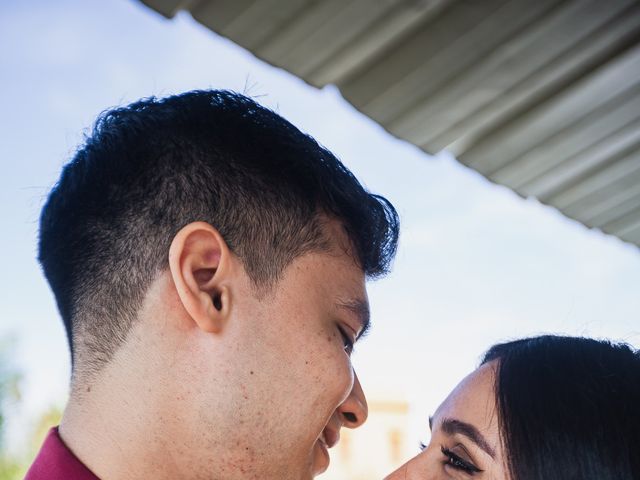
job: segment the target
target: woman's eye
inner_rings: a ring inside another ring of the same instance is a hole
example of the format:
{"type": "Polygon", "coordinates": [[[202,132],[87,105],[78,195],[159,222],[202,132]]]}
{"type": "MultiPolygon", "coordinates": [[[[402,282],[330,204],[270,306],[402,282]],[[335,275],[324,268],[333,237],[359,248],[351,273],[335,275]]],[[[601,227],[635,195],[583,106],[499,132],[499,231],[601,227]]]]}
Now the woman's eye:
{"type": "Polygon", "coordinates": [[[457,470],[462,471],[470,475],[475,475],[473,474],[481,472],[483,471],[471,463],[461,458],[450,450],[442,446],[441,451],[445,458],[444,464],[448,466],[457,470]]]}
{"type": "Polygon", "coordinates": [[[346,353],[350,355],[353,351],[354,347],[354,342],[351,337],[345,331],[342,327],[338,327],[338,329],[342,338],[343,344],[344,349],[346,353]]]}

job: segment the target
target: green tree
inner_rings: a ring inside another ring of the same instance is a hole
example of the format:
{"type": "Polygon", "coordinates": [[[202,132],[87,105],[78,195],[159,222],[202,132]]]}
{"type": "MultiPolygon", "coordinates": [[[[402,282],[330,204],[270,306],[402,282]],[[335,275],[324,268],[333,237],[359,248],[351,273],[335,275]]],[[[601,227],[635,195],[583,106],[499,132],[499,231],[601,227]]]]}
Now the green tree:
{"type": "Polygon", "coordinates": [[[20,392],[21,374],[14,364],[12,356],[15,339],[8,337],[0,340],[0,480],[18,480],[24,472],[24,467],[20,461],[7,451],[5,443],[5,431],[7,414],[21,399],[20,392]]]}
{"type": "Polygon", "coordinates": [[[11,412],[21,400],[21,392],[20,388],[22,375],[13,362],[13,353],[15,342],[13,338],[0,339],[0,480],[19,480],[23,478],[29,466],[35,457],[47,433],[52,426],[59,424],[63,409],[55,405],[50,406],[38,417],[33,425],[33,431],[26,448],[18,452],[7,449],[5,434],[6,420],[11,412]]]}
{"type": "Polygon", "coordinates": [[[51,427],[59,425],[62,415],[62,408],[57,405],[51,405],[44,411],[40,415],[36,421],[34,427],[30,441],[27,463],[31,464],[43,443],[45,438],[51,427]]]}

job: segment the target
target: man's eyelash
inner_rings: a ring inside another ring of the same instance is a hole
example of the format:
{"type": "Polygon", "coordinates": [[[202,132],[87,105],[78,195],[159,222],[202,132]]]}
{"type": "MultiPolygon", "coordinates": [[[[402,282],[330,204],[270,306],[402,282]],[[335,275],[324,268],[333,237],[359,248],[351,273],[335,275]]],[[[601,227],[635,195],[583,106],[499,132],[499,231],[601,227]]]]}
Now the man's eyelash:
{"type": "Polygon", "coordinates": [[[454,453],[445,447],[441,445],[441,452],[446,458],[445,464],[457,470],[463,471],[471,475],[482,472],[482,470],[470,463],[464,460],[454,453]]]}
{"type": "Polygon", "coordinates": [[[342,338],[344,346],[345,351],[349,354],[353,353],[354,347],[354,342],[352,339],[346,332],[343,328],[339,326],[338,329],[342,338]]]}

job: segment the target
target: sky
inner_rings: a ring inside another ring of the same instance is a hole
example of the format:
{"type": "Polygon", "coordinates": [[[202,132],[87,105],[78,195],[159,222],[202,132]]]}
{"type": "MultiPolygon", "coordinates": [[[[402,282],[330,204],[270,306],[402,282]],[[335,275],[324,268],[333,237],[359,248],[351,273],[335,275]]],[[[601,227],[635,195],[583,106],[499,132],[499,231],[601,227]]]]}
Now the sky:
{"type": "Polygon", "coordinates": [[[223,88],[245,92],[272,108],[333,151],[371,191],[384,195],[398,208],[402,223],[400,248],[391,275],[369,285],[373,329],[356,349],[354,363],[366,392],[373,399],[402,399],[410,402],[413,432],[417,441],[426,429],[427,419],[453,386],[477,365],[481,354],[494,342],[541,333],[558,333],[612,338],[640,346],[640,249],[588,228],[531,199],[523,199],[506,188],[492,184],[445,152],[432,156],[392,136],[349,105],[334,86],[318,90],[282,70],[267,65],[233,43],[206,30],[184,13],[169,21],[134,1],[63,0],[55,1],[0,2],[0,178],[0,212],[3,223],[0,248],[3,273],[0,279],[0,339],[12,339],[14,364],[23,374],[24,401],[12,414],[9,443],[18,449],[35,414],[50,405],[65,403],[70,369],[65,336],[52,295],[35,259],[38,215],[48,192],[99,112],[150,95],[162,96],[197,88],[223,88]]]}

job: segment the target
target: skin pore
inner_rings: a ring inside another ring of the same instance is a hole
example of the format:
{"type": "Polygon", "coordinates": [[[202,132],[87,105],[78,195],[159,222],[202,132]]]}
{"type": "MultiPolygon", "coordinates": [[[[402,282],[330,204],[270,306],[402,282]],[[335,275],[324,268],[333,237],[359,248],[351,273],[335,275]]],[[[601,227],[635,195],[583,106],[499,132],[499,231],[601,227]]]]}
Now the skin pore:
{"type": "Polygon", "coordinates": [[[311,479],[329,466],[328,448],[338,442],[341,427],[356,428],[367,419],[367,404],[350,359],[352,345],[368,326],[368,305],[363,270],[354,262],[346,236],[337,222],[327,222],[327,236],[333,240],[329,251],[307,253],[290,263],[273,289],[259,295],[240,262],[213,227],[199,221],[185,226],[176,236],[170,250],[170,268],[156,279],[147,293],[138,319],[124,344],[92,384],[84,384],[77,378],[59,431],[70,449],[101,479],[155,478],[212,479],[311,479]]]}
{"type": "Polygon", "coordinates": [[[448,479],[465,480],[470,479],[493,480],[509,480],[499,433],[494,387],[496,366],[495,362],[489,362],[476,370],[462,380],[439,407],[429,421],[431,432],[431,440],[419,454],[386,478],[386,480],[441,480],[448,479]]]}

